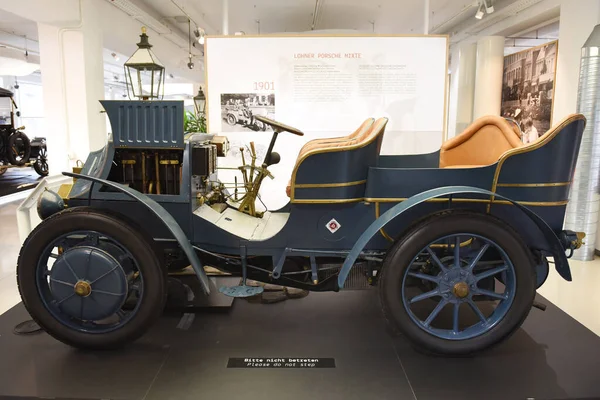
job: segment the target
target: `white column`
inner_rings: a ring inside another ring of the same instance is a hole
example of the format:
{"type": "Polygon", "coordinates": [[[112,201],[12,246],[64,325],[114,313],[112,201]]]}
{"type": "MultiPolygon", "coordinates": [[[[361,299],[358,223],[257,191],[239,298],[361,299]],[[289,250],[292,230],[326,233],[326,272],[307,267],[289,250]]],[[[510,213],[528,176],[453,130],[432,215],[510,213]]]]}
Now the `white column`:
{"type": "Polygon", "coordinates": [[[562,0],[560,12],[560,19],[559,42],[553,106],[552,126],[568,115],[576,112],[581,52],[582,47],[594,28],[600,21],[600,1],[596,0],[562,0]]]}
{"type": "MultiPolygon", "coordinates": [[[[552,124],[555,124],[568,115],[577,112],[577,102],[581,54],[581,48],[592,32],[595,26],[600,23],[600,1],[594,0],[587,0],[569,1],[565,0],[561,2],[560,17],[559,45],[555,85],[553,96],[553,107],[552,124]]],[[[600,224],[599,222],[596,237],[595,249],[600,249],[600,224]]]]}
{"type": "Polygon", "coordinates": [[[85,160],[89,151],[98,149],[106,144],[106,120],[99,101],[104,98],[102,27],[95,11],[96,5],[93,0],[81,0],[81,20],[77,25],[61,26],[38,23],[38,28],[45,115],[47,127],[51,127],[47,135],[50,173],[54,174],[69,169],[78,159],[85,160]]]}
{"type": "Polygon", "coordinates": [[[222,34],[224,35],[228,35],[228,0],[222,0],[222,18],[223,16],[222,25],[222,34]]]}
{"type": "Polygon", "coordinates": [[[448,126],[448,138],[454,137],[457,134],[461,133],[473,120],[473,108],[476,68],[476,62],[477,48],[476,44],[461,43],[452,52],[451,79],[448,126]]]}
{"type": "Polygon", "coordinates": [[[504,55],[504,37],[500,36],[490,36],[479,39],[477,43],[476,72],[473,114],[473,120],[485,115],[500,115],[501,107],[502,84],[504,55]]]}
{"type": "Polygon", "coordinates": [[[429,34],[430,16],[430,0],[424,0],[424,34],[429,34]]]}

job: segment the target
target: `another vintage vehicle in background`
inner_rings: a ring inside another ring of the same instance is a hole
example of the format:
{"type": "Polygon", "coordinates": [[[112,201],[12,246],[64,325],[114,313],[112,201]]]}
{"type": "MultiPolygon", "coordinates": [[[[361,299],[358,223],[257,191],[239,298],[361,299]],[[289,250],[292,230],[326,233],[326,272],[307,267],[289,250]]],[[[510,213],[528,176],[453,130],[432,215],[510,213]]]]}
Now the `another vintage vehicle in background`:
{"type": "Polygon", "coordinates": [[[232,188],[218,179],[217,147],[206,134],[183,135],[183,102],[160,101],[102,101],[112,125],[112,137],[104,148],[90,154],[80,174],[63,173],[75,179],[56,193],[46,190],[39,199],[38,212],[43,221],[32,231],[22,247],[17,269],[20,294],[29,313],[52,337],[80,348],[112,348],[139,338],[159,317],[165,304],[167,272],[172,265],[191,265],[205,293],[212,291],[204,267],[209,266],[243,277],[240,286],[219,288],[222,294],[238,297],[257,295],[263,288],[248,285],[245,278],[315,291],[339,291],[365,282],[378,287],[385,318],[419,348],[435,354],[462,355],[483,350],[506,339],[520,326],[534,305],[535,289],[543,284],[549,272],[548,256],[563,279],[572,280],[567,255],[581,245],[582,234],[563,230],[563,219],[585,122],[583,115],[571,115],[535,142],[525,146],[507,121],[498,117],[483,117],[432,154],[413,155],[379,155],[387,119],[366,119],[356,131],[347,137],[311,140],[299,152],[287,190],[290,200],[282,209],[261,211],[255,207],[263,180],[272,177],[269,167],[281,160],[274,147],[280,134],[303,135],[299,130],[262,117],[255,118],[274,129],[265,160],[258,160],[251,145],[239,170],[240,186],[232,188]]]}
{"type": "Polygon", "coordinates": [[[10,166],[18,167],[27,166],[32,166],[37,173],[41,176],[48,176],[48,164],[46,142],[45,138],[35,138],[31,141],[23,131],[25,126],[15,127],[15,117],[21,116],[13,97],[13,93],[6,89],[0,88],[0,175],[4,174],[10,166]]]}

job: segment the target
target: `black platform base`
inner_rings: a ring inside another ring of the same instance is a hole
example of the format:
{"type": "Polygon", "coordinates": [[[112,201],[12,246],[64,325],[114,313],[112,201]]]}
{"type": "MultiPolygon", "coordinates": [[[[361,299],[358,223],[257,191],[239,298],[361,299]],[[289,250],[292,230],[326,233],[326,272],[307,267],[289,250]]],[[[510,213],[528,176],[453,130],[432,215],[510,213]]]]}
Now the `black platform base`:
{"type": "Polygon", "coordinates": [[[522,328],[507,343],[473,358],[450,359],[430,357],[415,352],[404,338],[391,336],[381,316],[376,291],[369,290],[334,293],[312,293],[306,298],[268,305],[237,300],[229,313],[198,313],[187,329],[178,328],[182,314],[167,313],[146,336],[124,350],[116,352],[89,352],[74,350],[56,341],[44,333],[28,336],[17,336],[12,333],[13,326],[29,317],[21,304],[0,316],[0,395],[9,396],[96,399],[329,399],[533,399],[600,398],[600,338],[551,304],[545,313],[534,309],[522,328]],[[305,369],[227,369],[228,360],[233,357],[335,357],[335,368],[305,369]]]}

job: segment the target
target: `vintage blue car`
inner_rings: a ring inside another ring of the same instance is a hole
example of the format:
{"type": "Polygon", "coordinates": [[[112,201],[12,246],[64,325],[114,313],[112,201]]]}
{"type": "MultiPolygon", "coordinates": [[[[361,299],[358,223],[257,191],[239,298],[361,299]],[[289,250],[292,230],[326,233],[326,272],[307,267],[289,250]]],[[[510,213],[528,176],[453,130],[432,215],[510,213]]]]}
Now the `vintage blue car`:
{"type": "Polygon", "coordinates": [[[70,345],[85,348],[108,348],[123,345],[141,336],[159,318],[165,304],[167,271],[191,265],[206,294],[211,290],[204,267],[210,266],[243,278],[239,286],[219,288],[228,296],[256,296],[263,288],[246,285],[247,279],[316,291],[340,291],[357,275],[378,286],[384,314],[391,324],[425,352],[458,356],[483,350],[509,337],[521,325],[534,304],[535,289],[543,284],[549,272],[548,256],[563,279],[572,279],[567,258],[581,245],[583,234],[563,230],[563,220],[585,122],[583,115],[571,115],[531,144],[523,145],[515,127],[500,117],[483,117],[431,154],[389,156],[379,154],[387,119],[368,119],[348,137],[309,141],[300,151],[288,186],[289,204],[278,210],[256,210],[262,180],[270,176],[269,167],[281,159],[274,150],[278,134],[303,135],[299,130],[262,117],[255,117],[274,129],[264,160],[258,160],[253,147],[245,153],[238,186],[232,187],[218,180],[217,156],[223,149],[207,134],[184,135],[182,101],[102,101],[112,125],[112,137],[104,148],[90,154],[80,174],[66,173],[74,182],[55,193],[47,191],[39,199],[38,212],[43,221],[32,231],[23,246],[18,261],[18,282],[22,299],[31,316],[52,336],[70,345]]]}

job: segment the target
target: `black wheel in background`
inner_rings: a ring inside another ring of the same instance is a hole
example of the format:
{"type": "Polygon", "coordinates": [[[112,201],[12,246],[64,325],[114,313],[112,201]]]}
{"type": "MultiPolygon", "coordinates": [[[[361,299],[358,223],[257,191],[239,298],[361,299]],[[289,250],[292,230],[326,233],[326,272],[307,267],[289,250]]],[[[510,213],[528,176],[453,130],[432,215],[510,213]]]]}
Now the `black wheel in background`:
{"type": "Polygon", "coordinates": [[[46,219],[29,235],[20,252],[17,267],[17,280],[22,300],[31,317],[51,336],[71,346],[89,349],[108,349],[122,346],[142,336],[160,316],[166,300],[166,270],[161,267],[150,244],[143,234],[116,216],[86,207],[79,207],[63,211],[46,219]]]}
{"type": "Polygon", "coordinates": [[[431,216],[411,228],[392,247],[385,258],[379,282],[380,297],[384,314],[392,326],[404,334],[416,348],[431,354],[458,356],[471,354],[488,348],[506,339],[519,328],[531,309],[535,294],[536,280],[534,262],[529,250],[516,232],[500,220],[487,215],[453,210],[431,216]]]}
{"type": "Polygon", "coordinates": [[[8,146],[6,156],[10,163],[16,166],[21,166],[28,162],[31,150],[30,141],[29,139],[23,132],[17,131],[10,136],[8,140],[8,146]]]}
{"type": "Polygon", "coordinates": [[[47,151],[45,146],[41,146],[37,157],[36,160],[33,165],[35,171],[41,176],[47,176],[49,172],[49,169],[47,157],[47,151]]]}

